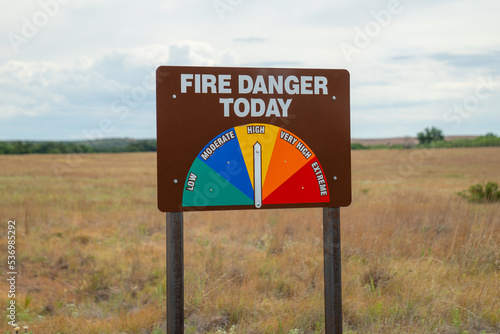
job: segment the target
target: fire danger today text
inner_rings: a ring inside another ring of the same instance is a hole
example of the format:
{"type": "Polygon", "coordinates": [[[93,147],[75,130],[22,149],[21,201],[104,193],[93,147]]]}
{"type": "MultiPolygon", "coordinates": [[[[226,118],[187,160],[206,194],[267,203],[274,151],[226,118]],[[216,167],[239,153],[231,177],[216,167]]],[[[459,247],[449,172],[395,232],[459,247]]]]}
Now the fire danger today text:
{"type": "Polygon", "coordinates": [[[221,74],[217,75],[209,74],[181,74],[181,93],[210,94],[219,94],[221,95],[238,94],[238,96],[226,97],[220,97],[221,111],[226,118],[232,115],[239,117],[288,117],[288,112],[293,100],[287,96],[300,95],[328,95],[328,79],[323,76],[302,76],[290,75],[286,76],[278,75],[258,75],[254,78],[248,75],[238,75],[234,82],[231,74],[221,74]],[[266,98],[261,96],[270,94],[275,95],[283,95],[283,98],[266,98]]]}

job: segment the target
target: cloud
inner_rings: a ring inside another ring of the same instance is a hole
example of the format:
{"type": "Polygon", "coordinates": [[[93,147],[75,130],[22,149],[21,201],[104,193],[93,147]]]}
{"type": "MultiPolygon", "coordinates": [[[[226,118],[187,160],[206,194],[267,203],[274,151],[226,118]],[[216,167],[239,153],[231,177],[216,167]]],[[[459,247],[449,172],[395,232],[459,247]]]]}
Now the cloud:
{"type": "Polygon", "coordinates": [[[233,50],[227,49],[217,52],[211,44],[204,42],[189,40],[174,43],[169,46],[169,55],[168,62],[162,64],[178,66],[217,66],[221,65],[228,66],[238,65],[239,62],[237,54],[233,50]]]}
{"type": "Polygon", "coordinates": [[[184,41],[182,42],[176,43],[170,46],[169,50],[170,54],[169,60],[169,64],[176,65],[214,65],[214,51],[210,44],[206,43],[190,41],[184,41]]]}
{"type": "Polygon", "coordinates": [[[440,53],[429,56],[434,60],[439,61],[454,67],[467,68],[480,68],[499,73],[500,69],[500,50],[490,52],[486,53],[466,54],[440,53]]]}
{"type": "MultiPolygon", "coordinates": [[[[6,37],[9,32],[22,33],[24,17],[30,20],[41,10],[40,3],[9,2],[0,14],[0,28],[3,37],[0,41],[0,137],[13,139],[29,136],[33,138],[80,136],[83,130],[99,129],[99,122],[105,118],[113,120],[114,131],[105,135],[152,137],[155,132],[155,96],[150,74],[160,65],[346,68],[351,72],[351,97],[353,121],[353,135],[361,133],[368,127],[372,136],[414,134],[414,126],[430,126],[448,108],[473,93],[480,76],[492,76],[498,81],[500,74],[500,46],[496,32],[499,28],[497,0],[398,1],[404,10],[384,21],[380,17],[392,1],[366,1],[355,3],[344,0],[332,2],[317,0],[306,2],[281,0],[271,1],[221,1],[231,6],[221,21],[212,1],[176,1],[153,0],[146,5],[136,2],[112,0],[106,2],[91,0],[86,2],[68,2],[60,7],[60,11],[15,53],[6,37]],[[366,32],[371,27],[369,40],[348,63],[339,46],[343,43],[355,44],[358,31],[366,32]],[[373,27],[378,22],[381,33],[373,33],[373,27]]],[[[494,130],[491,126],[498,123],[499,87],[456,131],[468,132],[468,126],[484,123],[485,132],[494,130]]]]}
{"type": "MultiPolygon", "coordinates": [[[[0,111],[0,118],[13,117],[23,115],[33,117],[42,113],[46,115],[62,113],[77,113],[84,107],[86,111],[85,115],[106,113],[115,99],[132,92],[134,88],[143,86],[143,81],[150,76],[158,66],[167,64],[176,65],[215,65],[221,60],[235,62],[236,57],[233,52],[225,51],[217,56],[209,43],[190,41],[184,41],[167,46],[149,45],[141,48],[126,50],[113,50],[105,52],[94,58],[82,57],[67,65],[50,62],[22,61],[10,61],[0,67],[0,98],[3,105],[0,111]]],[[[148,98],[152,103],[154,95],[154,86],[149,88],[148,98]]]]}
{"type": "Polygon", "coordinates": [[[444,65],[457,68],[466,69],[483,69],[488,71],[497,73],[500,69],[500,50],[492,50],[492,51],[481,53],[476,53],[466,54],[447,52],[436,53],[428,55],[400,55],[391,57],[391,61],[402,62],[407,62],[411,61],[413,62],[420,61],[423,59],[429,59],[438,62],[442,66],[444,65]]]}
{"type": "Polygon", "coordinates": [[[260,67],[287,67],[291,68],[296,67],[294,68],[303,67],[306,65],[302,62],[298,61],[285,61],[275,60],[277,61],[272,61],[252,62],[244,64],[245,66],[260,67]]]}
{"type": "Polygon", "coordinates": [[[255,36],[251,36],[247,37],[239,37],[232,39],[235,41],[233,42],[244,43],[261,43],[266,41],[266,39],[264,38],[259,37],[255,36]]]}
{"type": "Polygon", "coordinates": [[[69,65],[45,62],[10,61],[0,67],[0,99],[2,103],[0,110],[0,136],[7,139],[10,132],[15,139],[21,137],[62,139],[70,135],[74,138],[81,138],[92,132],[94,137],[105,136],[127,136],[129,129],[125,127],[128,122],[133,120],[137,128],[148,128],[149,137],[154,137],[155,93],[155,66],[153,59],[141,59],[142,50],[131,50],[130,52],[122,51],[107,52],[94,59],[86,57],[79,58],[69,65]],[[112,120],[114,132],[98,133],[90,130],[101,129],[103,120],[112,120]],[[45,124],[41,127],[33,126],[30,131],[21,134],[18,129],[27,124],[45,124]]]}
{"type": "Polygon", "coordinates": [[[498,75],[490,64],[475,63],[471,60],[483,59],[480,57],[464,57],[452,55],[436,57],[432,56],[406,56],[392,57],[387,61],[380,61],[368,64],[357,64],[351,71],[351,97],[352,137],[376,137],[413,135],[425,127],[436,126],[444,130],[445,134],[479,134],[494,130],[491,125],[500,122],[500,115],[491,111],[498,110],[500,94],[500,84],[498,75]],[[481,119],[485,130],[477,131],[481,119]]]}
{"type": "Polygon", "coordinates": [[[44,61],[9,61],[0,67],[0,100],[2,104],[0,111],[0,138],[8,138],[10,132],[14,138],[19,138],[19,128],[31,124],[44,124],[44,127],[36,127],[24,134],[24,138],[59,138],[67,136],[89,139],[113,136],[124,136],[155,137],[155,69],[161,65],[196,65],[205,66],[221,64],[238,64],[237,55],[231,50],[216,51],[209,43],[187,40],[164,46],[155,44],[133,49],[116,49],[105,52],[96,57],[80,57],[68,65],[44,61]],[[100,126],[104,119],[106,123],[112,122],[112,132],[100,126]],[[73,131],[66,131],[65,127],[71,127],[73,131]],[[53,130],[46,130],[53,125],[53,130]]]}

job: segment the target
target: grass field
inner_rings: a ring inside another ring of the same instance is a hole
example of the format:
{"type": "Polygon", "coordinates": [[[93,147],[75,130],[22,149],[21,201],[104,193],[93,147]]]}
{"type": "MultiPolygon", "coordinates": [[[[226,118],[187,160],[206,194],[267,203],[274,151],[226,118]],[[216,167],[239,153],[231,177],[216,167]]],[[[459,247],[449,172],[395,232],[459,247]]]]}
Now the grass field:
{"type": "MultiPolygon", "coordinates": [[[[472,149],[386,150],[353,151],[352,156],[353,204],[341,209],[344,333],[500,333],[500,204],[476,204],[467,202],[455,193],[483,181],[500,181],[500,148],[476,148],[472,149]]],[[[16,219],[16,302],[18,323],[29,325],[32,333],[165,333],[165,215],[156,210],[156,155],[152,153],[129,154],[46,155],[0,156],[0,212],[4,269],[7,273],[7,222],[16,219]]],[[[321,209],[279,210],[185,213],[185,333],[323,333],[323,262],[321,209]]],[[[9,287],[5,279],[1,279],[0,289],[3,306],[0,333],[12,333],[6,319],[9,287]]]]}

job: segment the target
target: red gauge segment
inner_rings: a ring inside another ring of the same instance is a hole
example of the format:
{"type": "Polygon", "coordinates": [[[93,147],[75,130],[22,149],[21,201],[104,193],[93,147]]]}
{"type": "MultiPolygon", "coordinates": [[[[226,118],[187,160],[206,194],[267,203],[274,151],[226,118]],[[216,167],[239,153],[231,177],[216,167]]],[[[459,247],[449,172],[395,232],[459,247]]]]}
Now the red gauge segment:
{"type": "Polygon", "coordinates": [[[318,203],[329,202],[330,200],[328,185],[323,171],[316,157],[309,161],[294,174],[284,182],[275,190],[263,200],[263,204],[296,203],[318,203]]]}

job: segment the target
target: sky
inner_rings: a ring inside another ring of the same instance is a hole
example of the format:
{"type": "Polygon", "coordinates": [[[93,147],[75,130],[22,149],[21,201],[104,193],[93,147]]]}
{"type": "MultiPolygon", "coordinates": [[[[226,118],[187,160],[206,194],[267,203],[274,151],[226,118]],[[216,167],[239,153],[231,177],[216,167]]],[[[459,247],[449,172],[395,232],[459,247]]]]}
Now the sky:
{"type": "Polygon", "coordinates": [[[351,96],[351,138],[381,138],[413,136],[427,127],[436,126],[447,135],[479,135],[492,132],[500,135],[500,28],[500,2],[496,0],[389,0],[330,1],[322,0],[301,1],[293,0],[151,0],[144,2],[125,0],[54,0],[22,1],[0,0],[0,140],[91,140],[103,138],[154,138],[156,133],[155,70],[159,65],[176,65],[346,69],[350,72],[351,96]]]}

